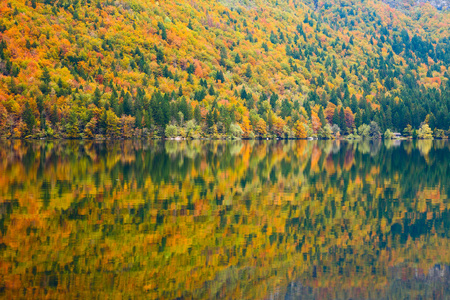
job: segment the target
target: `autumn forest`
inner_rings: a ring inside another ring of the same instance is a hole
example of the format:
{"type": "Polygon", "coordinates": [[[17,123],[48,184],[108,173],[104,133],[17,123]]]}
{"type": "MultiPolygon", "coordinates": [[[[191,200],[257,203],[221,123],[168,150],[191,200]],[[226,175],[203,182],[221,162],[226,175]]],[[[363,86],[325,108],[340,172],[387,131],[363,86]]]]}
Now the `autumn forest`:
{"type": "Polygon", "coordinates": [[[29,0],[10,0],[0,2],[0,136],[8,138],[60,138],[79,139],[180,137],[185,138],[341,138],[390,138],[395,131],[405,137],[446,138],[450,125],[450,12],[445,10],[440,11],[429,4],[410,5],[403,9],[397,9],[379,1],[367,0],[360,1],[236,0],[151,1],[29,0]]]}
{"type": "Polygon", "coordinates": [[[450,10],[447,0],[5,0],[0,1],[0,298],[11,299],[359,299],[445,299],[450,296],[450,58],[450,10]]]}

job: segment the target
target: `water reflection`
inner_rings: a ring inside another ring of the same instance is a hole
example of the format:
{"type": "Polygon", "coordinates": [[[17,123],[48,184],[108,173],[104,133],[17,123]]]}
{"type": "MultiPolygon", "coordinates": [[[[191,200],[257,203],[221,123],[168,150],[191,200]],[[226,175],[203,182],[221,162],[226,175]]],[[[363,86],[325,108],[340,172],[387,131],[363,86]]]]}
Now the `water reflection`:
{"type": "Polygon", "coordinates": [[[114,142],[71,141],[2,141],[0,147],[0,250],[2,255],[0,289],[1,296],[36,298],[49,297],[80,298],[107,297],[111,295],[154,298],[298,298],[313,299],[340,298],[443,297],[449,293],[450,238],[449,183],[449,144],[445,141],[377,141],[363,142],[321,141],[147,142],[134,141],[114,142]]]}

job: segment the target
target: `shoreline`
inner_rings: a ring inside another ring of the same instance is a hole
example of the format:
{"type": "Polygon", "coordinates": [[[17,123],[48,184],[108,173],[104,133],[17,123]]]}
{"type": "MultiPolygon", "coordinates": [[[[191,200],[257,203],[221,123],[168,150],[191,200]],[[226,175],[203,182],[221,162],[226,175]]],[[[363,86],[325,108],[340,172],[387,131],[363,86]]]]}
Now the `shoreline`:
{"type": "Polygon", "coordinates": [[[226,137],[212,138],[207,137],[203,138],[186,138],[182,137],[168,138],[163,137],[141,138],[134,137],[128,138],[62,138],[50,137],[38,138],[34,137],[26,138],[10,138],[0,137],[0,140],[28,140],[26,141],[35,140],[67,140],[90,141],[112,141],[133,140],[148,141],[152,140],[175,141],[192,141],[196,140],[201,141],[228,141],[251,140],[257,140],[261,141],[268,140],[298,140],[311,141],[315,140],[334,141],[359,141],[390,140],[394,141],[417,140],[448,140],[448,137],[444,138],[421,139],[417,138],[408,137],[394,138],[389,139],[381,138],[377,139],[367,138],[344,138],[340,137],[336,138],[319,138],[315,137],[301,138],[283,138],[277,137],[243,138],[226,137]]]}

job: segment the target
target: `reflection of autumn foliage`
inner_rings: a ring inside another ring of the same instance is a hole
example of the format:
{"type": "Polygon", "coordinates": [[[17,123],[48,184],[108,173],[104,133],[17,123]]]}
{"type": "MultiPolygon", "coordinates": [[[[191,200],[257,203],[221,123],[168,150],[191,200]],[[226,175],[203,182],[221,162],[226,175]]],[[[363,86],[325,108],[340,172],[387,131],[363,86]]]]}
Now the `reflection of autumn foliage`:
{"type": "Polygon", "coordinates": [[[363,298],[376,291],[383,295],[389,291],[389,271],[394,267],[415,268],[426,275],[438,256],[440,263],[449,264],[448,227],[450,209],[447,199],[448,165],[440,163],[449,153],[448,143],[433,143],[424,158],[420,145],[407,142],[397,147],[379,148],[341,141],[298,141],[180,142],[146,142],[128,141],[119,143],[18,141],[4,142],[0,148],[0,195],[2,262],[1,275],[6,298],[23,296],[32,298],[89,296],[108,297],[113,293],[131,297],[164,298],[186,297],[205,298],[225,296],[235,298],[265,298],[274,290],[284,290],[293,281],[315,288],[323,299],[350,291],[363,298]],[[95,289],[84,289],[95,284],[95,289]]]}

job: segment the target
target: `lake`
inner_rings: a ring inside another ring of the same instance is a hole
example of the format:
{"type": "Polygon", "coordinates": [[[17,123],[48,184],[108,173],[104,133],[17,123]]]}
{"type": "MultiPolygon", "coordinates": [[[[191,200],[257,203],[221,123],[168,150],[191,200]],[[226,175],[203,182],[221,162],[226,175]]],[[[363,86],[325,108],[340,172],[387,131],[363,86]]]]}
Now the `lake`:
{"type": "Polygon", "coordinates": [[[223,298],[246,299],[323,299],[444,298],[450,296],[450,144],[446,141],[301,141],[132,141],[110,142],[75,141],[0,141],[0,296],[6,298],[101,298],[200,299],[223,298]]]}

